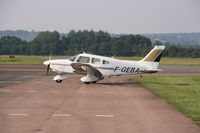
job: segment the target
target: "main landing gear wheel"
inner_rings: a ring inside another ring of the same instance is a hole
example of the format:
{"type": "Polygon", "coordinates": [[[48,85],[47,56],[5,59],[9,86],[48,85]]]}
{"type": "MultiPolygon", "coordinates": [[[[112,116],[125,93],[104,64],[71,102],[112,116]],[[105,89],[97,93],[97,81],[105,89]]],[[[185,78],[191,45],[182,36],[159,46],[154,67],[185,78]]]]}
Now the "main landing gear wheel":
{"type": "Polygon", "coordinates": [[[90,82],[85,82],[83,83],[88,84],[92,83],[93,84],[97,82],[98,81],[94,81],[90,82]]]}
{"type": "Polygon", "coordinates": [[[61,80],[56,80],[56,83],[61,83],[63,81],[61,80]]]}
{"type": "Polygon", "coordinates": [[[90,82],[83,82],[86,84],[90,84],[90,82]]]}

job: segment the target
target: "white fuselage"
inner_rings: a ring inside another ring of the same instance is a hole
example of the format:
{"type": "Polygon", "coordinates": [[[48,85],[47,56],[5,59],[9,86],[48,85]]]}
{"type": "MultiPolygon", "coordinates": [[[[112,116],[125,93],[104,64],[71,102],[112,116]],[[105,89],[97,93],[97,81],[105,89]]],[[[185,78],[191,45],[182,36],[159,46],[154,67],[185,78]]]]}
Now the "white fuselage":
{"type": "Polygon", "coordinates": [[[126,75],[130,74],[147,73],[154,73],[159,71],[158,66],[162,53],[165,47],[166,46],[155,46],[142,60],[138,61],[134,61],[120,60],[108,57],[101,56],[83,53],[72,57],[68,59],[49,60],[44,62],[45,65],[47,65],[47,74],[50,68],[54,71],[58,73],[60,75],[55,76],[54,79],[57,83],[59,83],[67,77],[62,74],[69,73],[78,73],[87,75],[83,77],[82,76],[81,81],[85,83],[95,83],[100,80],[105,79],[103,78],[107,76],[126,75]]]}
{"type": "Polygon", "coordinates": [[[45,61],[44,64],[46,64],[46,65],[50,63],[50,68],[54,71],[60,74],[67,73],[74,73],[74,69],[72,68],[71,63],[81,63],[88,64],[100,71],[103,74],[101,75],[108,76],[123,75],[132,74],[136,74],[140,72],[142,70],[148,69],[148,65],[141,65],[143,64],[139,62],[141,61],[132,61],[120,60],[112,58],[107,57],[88,54],[82,53],[84,54],[80,54],[72,61],[69,59],[60,59],[45,61]],[[88,57],[89,59],[89,61],[88,62],[80,61],[79,60],[80,57],[88,57]],[[98,59],[98,62],[93,62],[94,59],[98,59]]]}

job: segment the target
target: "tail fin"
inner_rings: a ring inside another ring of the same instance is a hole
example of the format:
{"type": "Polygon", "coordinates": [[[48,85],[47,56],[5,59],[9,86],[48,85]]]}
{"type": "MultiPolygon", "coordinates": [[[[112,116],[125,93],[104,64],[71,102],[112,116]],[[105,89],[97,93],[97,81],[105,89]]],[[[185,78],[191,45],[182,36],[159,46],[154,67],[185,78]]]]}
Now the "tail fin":
{"type": "Polygon", "coordinates": [[[158,65],[160,61],[163,51],[165,48],[165,46],[155,46],[144,58],[140,61],[141,63],[147,65],[147,67],[149,67],[151,69],[157,69],[158,67],[158,65]]]}
{"type": "Polygon", "coordinates": [[[165,48],[165,46],[155,46],[141,61],[155,62],[159,62],[161,58],[163,51],[165,48]]]}

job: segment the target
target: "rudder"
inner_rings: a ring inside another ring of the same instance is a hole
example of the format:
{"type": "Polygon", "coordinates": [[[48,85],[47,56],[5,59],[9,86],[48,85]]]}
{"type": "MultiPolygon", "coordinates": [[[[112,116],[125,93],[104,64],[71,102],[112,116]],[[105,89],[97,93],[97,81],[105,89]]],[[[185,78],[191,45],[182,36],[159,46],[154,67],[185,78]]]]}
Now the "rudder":
{"type": "Polygon", "coordinates": [[[152,62],[159,62],[161,58],[163,51],[165,48],[165,46],[155,46],[141,61],[152,62]]]}

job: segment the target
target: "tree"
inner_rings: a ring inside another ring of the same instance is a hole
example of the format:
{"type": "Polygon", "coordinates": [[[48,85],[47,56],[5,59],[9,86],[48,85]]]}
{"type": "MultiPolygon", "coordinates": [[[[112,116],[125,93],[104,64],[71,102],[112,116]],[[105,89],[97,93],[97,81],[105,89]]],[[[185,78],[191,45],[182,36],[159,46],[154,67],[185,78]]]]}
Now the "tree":
{"type": "Polygon", "coordinates": [[[12,36],[4,36],[0,38],[0,54],[25,54],[26,51],[22,51],[21,49],[25,48],[27,44],[27,42],[25,41],[23,41],[19,38],[12,36]]]}
{"type": "Polygon", "coordinates": [[[48,55],[52,52],[54,53],[52,54],[59,55],[64,53],[60,42],[61,42],[60,38],[60,34],[56,31],[52,32],[47,31],[45,32],[40,32],[36,38],[29,43],[30,47],[30,51],[31,55],[48,55]]]}
{"type": "Polygon", "coordinates": [[[178,52],[178,48],[174,45],[170,45],[167,49],[168,53],[168,56],[172,57],[176,57],[178,52]]]}
{"type": "MultiPolygon", "coordinates": [[[[139,35],[126,35],[115,37],[111,37],[108,32],[100,31],[96,32],[92,30],[90,31],[86,30],[80,31],[71,30],[66,36],[55,31],[51,32],[49,31],[41,32],[37,35],[35,39],[29,42],[24,41],[19,38],[10,36],[4,36],[0,38],[0,54],[13,54],[44,55],[48,55],[52,52],[53,55],[65,55],[63,54],[71,55],[78,54],[82,52],[87,52],[95,54],[105,55],[112,56],[110,55],[127,56],[144,56],[152,49],[153,45],[161,45],[162,42],[156,41],[152,44],[150,39],[139,35]]],[[[166,48],[163,55],[173,57],[200,57],[200,46],[186,46],[172,45],[165,43],[166,48]]]]}

